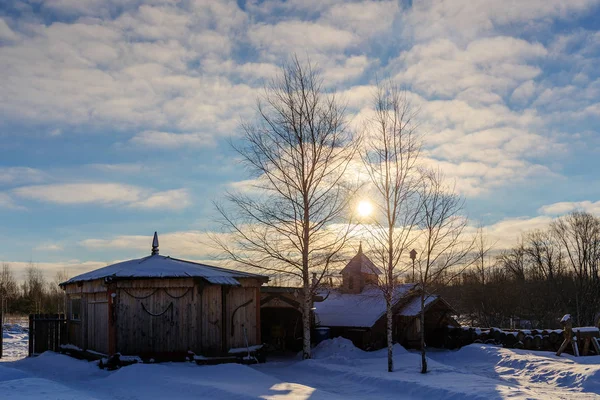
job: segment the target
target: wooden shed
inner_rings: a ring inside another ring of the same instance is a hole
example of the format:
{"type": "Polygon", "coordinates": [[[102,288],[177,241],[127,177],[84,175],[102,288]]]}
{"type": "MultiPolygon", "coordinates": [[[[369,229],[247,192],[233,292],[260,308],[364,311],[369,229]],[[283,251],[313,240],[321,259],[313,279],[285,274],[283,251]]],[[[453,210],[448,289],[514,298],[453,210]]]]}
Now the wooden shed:
{"type": "MultiPolygon", "coordinates": [[[[386,345],[386,303],[382,292],[375,284],[380,271],[360,249],[342,271],[343,282],[340,288],[323,291],[322,301],[314,303],[316,326],[329,328],[331,337],[341,336],[353,341],[356,346],[368,350],[381,348],[386,345]]],[[[394,327],[393,336],[394,341],[406,347],[417,347],[419,343],[421,310],[421,287],[416,283],[397,284],[393,296],[394,327]]],[[[456,313],[449,304],[438,295],[426,294],[425,303],[425,335],[427,344],[434,347],[443,346],[445,331],[448,326],[459,326],[452,316],[456,313]]]]}
{"type": "Polygon", "coordinates": [[[158,249],[158,239],[155,232],[151,256],[122,262],[77,276],[61,284],[67,295],[69,343],[84,350],[109,355],[116,353],[161,359],[181,359],[190,351],[198,355],[215,356],[227,353],[231,349],[261,344],[260,309],[260,286],[269,280],[264,276],[212,266],[160,255],[158,249]]]}

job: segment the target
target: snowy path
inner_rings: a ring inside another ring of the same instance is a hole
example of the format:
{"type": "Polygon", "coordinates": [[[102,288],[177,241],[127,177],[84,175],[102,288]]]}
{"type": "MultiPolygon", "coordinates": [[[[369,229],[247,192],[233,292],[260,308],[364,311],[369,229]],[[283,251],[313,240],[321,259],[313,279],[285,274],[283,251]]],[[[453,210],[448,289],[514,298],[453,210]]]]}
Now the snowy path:
{"type": "Polygon", "coordinates": [[[0,363],[0,397],[12,400],[81,399],[85,400],[222,399],[271,399],[275,400],[290,399],[517,399],[575,399],[600,398],[600,357],[556,357],[549,353],[518,351],[482,345],[472,345],[455,352],[448,351],[432,352],[430,356],[430,373],[422,376],[419,372],[419,356],[399,346],[395,348],[395,373],[386,373],[385,350],[367,353],[353,347],[349,341],[338,338],[324,342],[314,352],[315,359],[305,361],[295,360],[275,361],[251,367],[233,364],[202,367],[187,363],[143,364],[134,365],[112,372],[101,370],[95,364],[52,353],[45,353],[35,358],[15,360],[26,353],[26,334],[15,329],[10,334],[8,350],[9,362],[0,363]]]}

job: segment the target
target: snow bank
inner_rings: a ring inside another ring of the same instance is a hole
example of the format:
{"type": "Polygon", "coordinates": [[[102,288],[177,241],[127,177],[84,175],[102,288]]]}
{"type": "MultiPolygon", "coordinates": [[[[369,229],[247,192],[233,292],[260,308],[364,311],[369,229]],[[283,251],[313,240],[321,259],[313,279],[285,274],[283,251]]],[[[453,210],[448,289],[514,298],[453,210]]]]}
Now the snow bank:
{"type": "Polygon", "coordinates": [[[332,339],[328,339],[321,342],[313,349],[312,353],[313,359],[323,359],[333,357],[351,357],[362,358],[366,352],[356,347],[350,340],[341,337],[337,337],[332,339]]]}
{"type": "Polygon", "coordinates": [[[28,328],[17,324],[4,324],[2,332],[3,342],[3,356],[0,360],[0,362],[5,362],[14,361],[26,357],[28,353],[28,328]]]}

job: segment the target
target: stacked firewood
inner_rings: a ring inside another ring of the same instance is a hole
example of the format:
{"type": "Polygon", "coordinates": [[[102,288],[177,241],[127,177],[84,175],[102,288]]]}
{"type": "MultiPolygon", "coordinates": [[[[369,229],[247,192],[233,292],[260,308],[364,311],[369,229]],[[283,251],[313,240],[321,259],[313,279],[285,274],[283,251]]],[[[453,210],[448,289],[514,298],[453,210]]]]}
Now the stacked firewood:
{"type": "MultiPolygon", "coordinates": [[[[564,332],[560,329],[523,329],[517,330],[493,328],[461,327],[457,328],[449,327],[445,338],[445,347],[452,349],[459,348],[474,343],[498,345],[508,348],[532,350],[539,350],[556,352],[559,348],[564,339],[564,332]]],[[[593,346],[588,346],[584,349],[584,344],[592,338],[600,338],[600,329],[593,327],[585,327],[583,328],[573,328],[573,332],[579,344],[579,353],[583,355],[592,354],[597,354],[593,346]]],[[[572,348],[566,352],[573,353],[572,348]]]]}

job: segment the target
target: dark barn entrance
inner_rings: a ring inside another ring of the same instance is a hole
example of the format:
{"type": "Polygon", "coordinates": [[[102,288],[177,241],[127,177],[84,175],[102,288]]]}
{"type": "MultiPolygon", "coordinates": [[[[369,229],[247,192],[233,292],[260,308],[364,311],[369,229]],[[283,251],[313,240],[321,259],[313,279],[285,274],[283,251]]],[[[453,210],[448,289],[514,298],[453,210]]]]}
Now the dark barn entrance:
{"type": "Polygon", "coordinates": [[[302,350],[302,338],[303,334],[302,323],[302,315],[300,309],[302,298],[301,292],[298,288],[280,287],[261,287],[261,336],[263,343],[267,344],[269,350],[277,352],[296,352],[302,350]]]}
{"type": "Polygon", "coordinates": [[[302,319],[300,311],[290,308],[265,307],[261,309],[261,335],[263,342],[269,345],[269,348],[279,352],[294,351],[300,351],[302,347],[302,319]]]}

